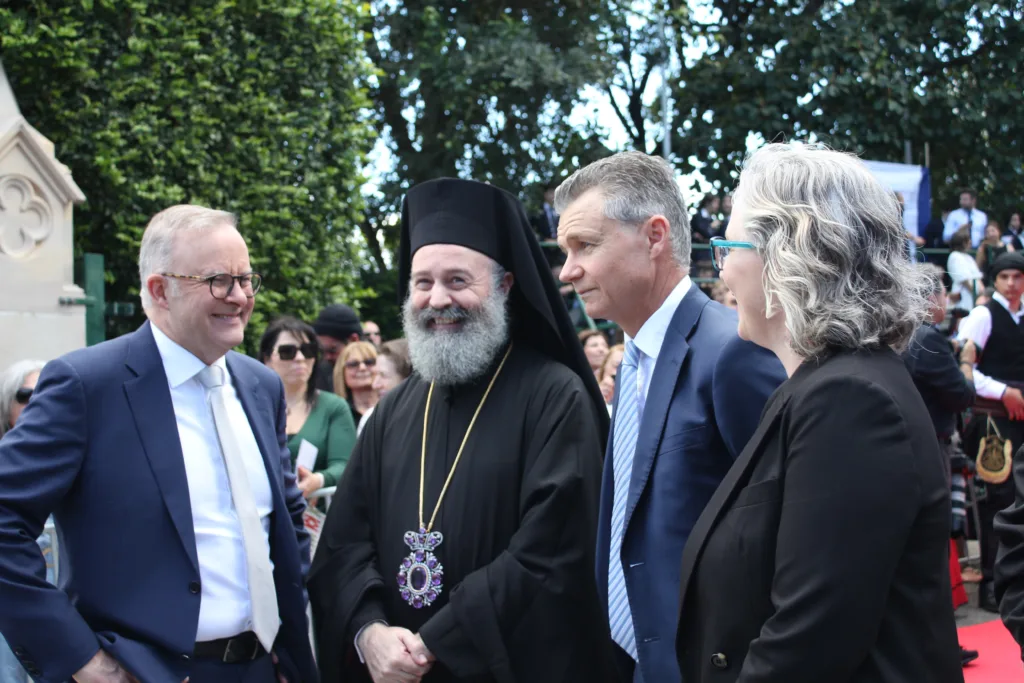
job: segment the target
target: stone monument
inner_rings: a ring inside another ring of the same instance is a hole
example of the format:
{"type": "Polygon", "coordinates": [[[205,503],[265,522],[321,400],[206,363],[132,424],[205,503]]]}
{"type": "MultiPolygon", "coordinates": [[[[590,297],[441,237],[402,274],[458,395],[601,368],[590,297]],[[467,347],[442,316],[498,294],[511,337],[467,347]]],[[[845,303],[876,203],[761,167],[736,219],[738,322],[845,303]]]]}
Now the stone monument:
{"type": "Polygon", "coordinates": [[[86,327],[83,290],[74,284],[73,207],[86,199],[72,178],[69,169],[55,159],[54,145],[23,118],[3,68],[0,63],[0,371],[19,360],[32,359],[47,361],[85,345],[86,327]]]}

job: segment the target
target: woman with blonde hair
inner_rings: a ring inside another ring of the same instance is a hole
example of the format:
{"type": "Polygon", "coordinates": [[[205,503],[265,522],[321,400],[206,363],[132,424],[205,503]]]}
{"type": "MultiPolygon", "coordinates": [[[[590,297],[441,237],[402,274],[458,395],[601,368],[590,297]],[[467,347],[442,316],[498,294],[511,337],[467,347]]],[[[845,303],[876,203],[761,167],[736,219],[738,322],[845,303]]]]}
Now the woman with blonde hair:
{"type": "Polygon", "coordinates": [[[771,144],[752,154],[742,170],[726,239],[712,239],[714,263],[737,300],[740,336],[774,352],[790,376],[769,399],[757,429],[697,521],[683,553],[677,655],[684,682],[697,683],[723,680],[764,683],[819,681],[831,683],[963,683],[948,569],[950,510],[948,471],[927,409],[900,356],[928,311],[926,276],[905,257],[904,231],[896,198],[855,157],[815,146],[771,144]]]}
{"type": "Polygon", "coordinates": [[[354,420],[357,425],[365,414],[375,407],[379,399],[378,391],[373,387],[377,374],[377,350],[371,342],[359,341],[347,344],[335,366],[334,373],[335,392],[348,401],[354,420]]]}

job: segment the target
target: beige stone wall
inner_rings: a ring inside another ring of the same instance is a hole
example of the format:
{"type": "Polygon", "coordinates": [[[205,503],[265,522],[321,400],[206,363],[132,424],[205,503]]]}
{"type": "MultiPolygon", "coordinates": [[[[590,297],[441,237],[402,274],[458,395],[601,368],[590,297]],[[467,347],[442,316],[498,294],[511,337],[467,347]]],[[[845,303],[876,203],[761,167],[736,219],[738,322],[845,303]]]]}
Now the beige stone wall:
{"type": "Polygon", "coordinates": [[[74,284],[73,207],[85,199],[68,170],[55,159],[52,144],[22,118],[3,70],[0,65],[0,369],[22,359],[48,360],[85,345],[85,312],[83,306],[62,304],[60,299],[81,299],[85,294],[74,284]]]}

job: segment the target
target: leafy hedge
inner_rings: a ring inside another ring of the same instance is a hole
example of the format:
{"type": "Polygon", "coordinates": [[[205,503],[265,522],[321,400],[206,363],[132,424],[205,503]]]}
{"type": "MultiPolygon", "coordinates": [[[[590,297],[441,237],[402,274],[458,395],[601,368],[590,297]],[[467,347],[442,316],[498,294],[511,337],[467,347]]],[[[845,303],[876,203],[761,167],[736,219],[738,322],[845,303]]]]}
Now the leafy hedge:
{"type": "MultiPolygon", "coordinates": [[[[56,144],[58,158],[70,167],[88,202],[76,210],[76,251],[105,254],[109,301],[132,301],[138,295],[137,251],[148,217],[174,203],[195,203],[237,212],[256,269],[265,275],[247,345],[251,347],[268,318],[280,312],[311,318],[322,304],[337,300],[355,301],[362,295],[356,278],[357,226],[361,219],[362,163],[374,137],[365,91],[372,67],[363,54],[362,5],[351,0],[214,0],[189,2],[178,0],[12,0],[0,8],[3,63],[25,117],[56,144]]],[[[125,332],[141,322],[141,312],[133,319],[108,319],[108,337],[125,332]]]]}

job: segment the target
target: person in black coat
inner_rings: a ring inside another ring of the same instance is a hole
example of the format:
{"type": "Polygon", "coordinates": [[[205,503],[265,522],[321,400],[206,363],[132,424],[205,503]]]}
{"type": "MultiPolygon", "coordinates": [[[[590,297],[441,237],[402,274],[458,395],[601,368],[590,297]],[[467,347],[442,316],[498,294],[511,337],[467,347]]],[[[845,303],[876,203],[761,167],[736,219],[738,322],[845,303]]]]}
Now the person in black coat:
{"type": "MultiPolygon", "coordinates": [[[[929,263],[922,263],[917,266],[928,277],[930,310],[928,321],[918,328],[910,345],[904,353],[904,362],[929,412],[945,461],[950,469],[951,494],[955,493],[954,487],[963,493],[964,478],[962,473],[967,461],[961,446],[957,426],[959,414],[974,404],[975,396],[972,361],[977,352],[972,342],[968,342],[958,363],[953,344],[937,327],[946,318],[947,296],[941,268],[929,263]],[[972,362],[964,360],[969,352],[972,362]]],[[[961,603],[967,599],[962,587],[960,563],[957,557],[950,558],[951,583],[956,577],[961,603]]],[[[958,527],[962,528],[965,522],[966,512],[962,502],[954,507],[951,521],[954,538],[958,527]]],[[[978,658],[979,653],[960,646],[961,663],[965,665],[978,658]]],[[[956,604],[958,590],[954,587],[953,596],[956,604]]]]}
{"type": "Polygon", "coordinates": [[[766,404],[759,427],[698,520],[683,552],[677,659],[685,682],[798,683],[959,683],[963,680],[952,608],[949,569],[950,498],[946,469],[929,413],[898,352],[905,348],[926,312],[924,276],[903,257],[903,231],[896,199],[852,156],[816,147],[774,144],[753,153],[741,176],[726,240],[712,242],[715,264],[738,300],[739,335],[769,349],[781,359],[789,377],[766,404]]]}

